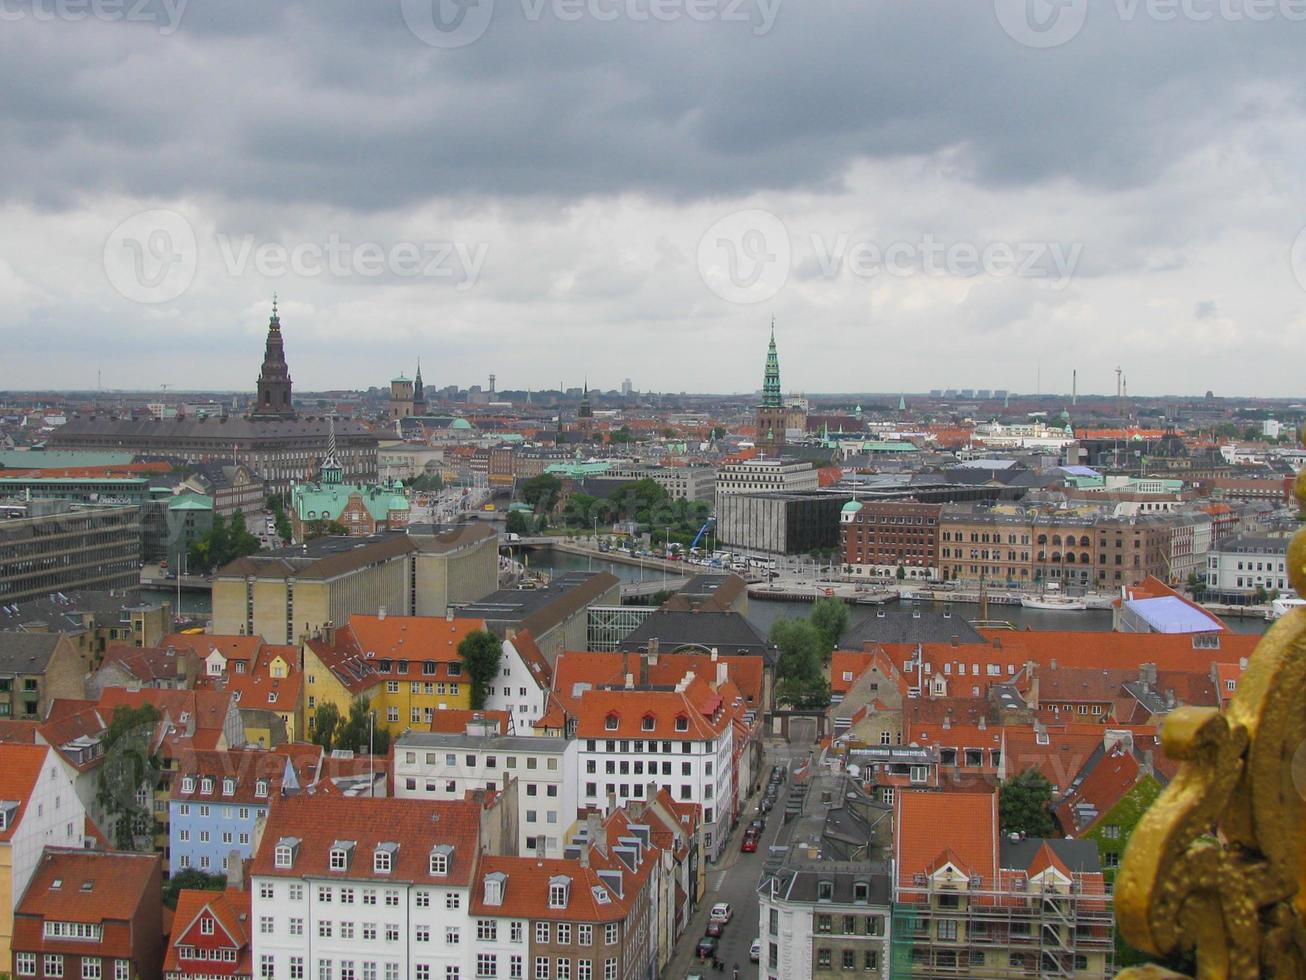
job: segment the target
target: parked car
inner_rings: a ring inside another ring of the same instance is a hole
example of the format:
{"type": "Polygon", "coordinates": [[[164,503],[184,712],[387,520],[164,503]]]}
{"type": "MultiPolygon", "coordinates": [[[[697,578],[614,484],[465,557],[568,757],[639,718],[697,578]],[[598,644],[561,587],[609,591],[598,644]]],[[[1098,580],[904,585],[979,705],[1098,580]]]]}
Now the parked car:
{"type": "Polygon", "coordinates": [[[709,919],[713,921],[719,921],[728,923],[732,917],[733,911],[729,903],[720,902],[713,905],[710,911],[709,919]]]}
{"type": "Polygon", "coordinates": [[[761,818],[754,818],[747,827],[748,831],[755,831],[759,834],[766,829],[766,821],[761,818]]]}
{"type": "Polygon", "coordinates": [[[707,937],[720,938],[725,930],[726,922],[713,920],[708,922],[705,931],[707,937]]]}
{"type": "Polygon", "coordinates": [[[750,947],[749,957],[752,962],[756,963],[760,961],[760,957],[761,947],[760,938],[754,938],[750,947]]]}
{"type": "Polygon", "coordinates": [[[698,942],[696,949],[696,956],[701,959],[706,959],[714,956],[717,950],[718,942],[716,938],[709,936],[704,936],[698,942]]]}
{"type": "Polygon", "coordinates": [[[745,834],[741,842],[741,852],[748,853],[756,852],[758,848],[758,835],[745,834]]]}

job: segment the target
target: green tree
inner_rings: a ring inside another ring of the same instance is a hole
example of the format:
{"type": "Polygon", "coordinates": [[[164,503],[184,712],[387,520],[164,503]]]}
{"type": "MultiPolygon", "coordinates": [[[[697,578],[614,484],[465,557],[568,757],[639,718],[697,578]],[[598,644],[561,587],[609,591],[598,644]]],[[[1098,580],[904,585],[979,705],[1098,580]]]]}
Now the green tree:
{"type": "Polygon", "coordinates": [[[781,619],[772,624],[770,639],[779,649],[776,670],[777,679],[788,679],[801,682],[808,682],[821,676],[821,664],[829,650],[824,636],[808,619],[781,619]]]}
{"type": "Polygon", "coordinates": [[[329,751],[334,747],[336,734],[341,721],[338,709],[334,703],[324,702],[318,706],[315,713],[312,734],[312,741],[329,751]]]}
{"type": "Polygon", "coordinates": [[[538,512],[547,512],[552,510],[556,503],[561,492],[562,484],[560,479],[552,474],[542,474],[522,482],[520,490],[522,499],[538,512]]]}
{"type": "Polygon", "coordinates": [[[497,635],[487,630],[476,630],[467,634],[459,644],[458,653],[471,680],[470,707],[475,710],[484,709],[490,683],[498,674],[502,655],[502,644],[497,635]]]}
{"type": "Polygon", "coordinates": [[[225,564],[237,558],[256,553],[261,548],[258,538],[248,530],[243,512],[238,510],[233,513],[227,537],[227,552],[221,564],[225,564]]]}
{"type": "Polygon", "coordinates": [[[509,533],[516,533],[520,535],[530,535],[530,522],[528,516],[520,511],[510,511],[507,517],[506,524],[506,531],[509,533]]]}
{"type": "Polygon", "coordinates": [[[365,698],[358,698],[351,703],[347,718],[340,722],[335,735],[334,748],[346,749],[359,754],[369,754],[369,744],[371,754],[382,755],[389,753],[390,734],[384,727],[377,727],[371,717],[370,700],[365,698]]]}
{"type": "Polygon", "coordinates": [[[907,576],[905,567],[900,564],[897,569],[896,574],[897,581],[904,581],[907,576]]]}
{"type": "Polygon", "coordinates": [[[713,440],[720,440],[726,437],[727,429],[723,426],[714,426],[711,431],[711,436],[713,440]]]}
{"type": "Polygon", "coordinates": [[[120,850],[152,849],[155,826],[150,792],[146,794],[146,803],[141,805],[138,795],[143,787],[152,791],[159,769],[158,760],[150,753],[154,735],[161,717],[154,705],[145,704],[138,708],[119,706],[115,708],[103,739],[104,759],[97,781],[97,802],[106,815],[115,847],[120,850]]]}
{"type": "Polygon", "coordinates": [[[1000,788],[999,807],[1001,829],[1003,833],[1018,833],[1030,837],[1044,838],[1054,836],[1056,832],[1050,809],[1053,789],[1051,783],[1039,770],[1031,767],[1003,783],[1000,788]]]}
{"type": "Polygon", "coordinates": [[[312,540],[325,536],[348,536],[348,529],[338,521],[332,520],[319,520],[310,521],[305,525],[304,536],[305,540],[312,540]]]}
{"type": "Polygon", "coordinates": [[[820,632],[831,650],[836,648],[841,637],[849,626],[850,616],[847,605],[840,599],[833,597],[826,597],[815,601],[808,619],[820,632]]]}
{"type": "Polygon", "coordinates": [[[173,873],[169,879],[163,883],[162,892],[163,905],[175,910],[181,889],[198,890],[221,891],[226,888],[227,880],[223,875],[209,874],[194,868],[186,868],[173,873]]]}

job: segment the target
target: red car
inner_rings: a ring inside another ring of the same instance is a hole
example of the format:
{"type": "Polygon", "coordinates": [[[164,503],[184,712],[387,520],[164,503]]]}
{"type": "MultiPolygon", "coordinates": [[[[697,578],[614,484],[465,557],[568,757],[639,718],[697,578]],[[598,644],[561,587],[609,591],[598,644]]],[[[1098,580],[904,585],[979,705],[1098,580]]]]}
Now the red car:
{"type": "Polygon", "coordinates": [[[757,851],[758,845],[758,839],[754,836],[745,836],[741,843],[741,852],[751,853],[757,851]]]}

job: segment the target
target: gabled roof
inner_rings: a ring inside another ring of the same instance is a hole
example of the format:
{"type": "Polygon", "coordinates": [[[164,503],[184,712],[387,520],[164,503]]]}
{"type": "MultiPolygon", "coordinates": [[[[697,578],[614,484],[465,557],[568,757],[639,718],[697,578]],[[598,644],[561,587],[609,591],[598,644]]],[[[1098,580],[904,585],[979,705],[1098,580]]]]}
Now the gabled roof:
{"type": "Polygon", "coordinates": [[[613,738],[679,740],[705,740],[718,738],[730,722],[724,713],[715,720],[704,715],[684,691],[658,691],[632,688],[616,690],[592,690],[584,692],[570,703],[577,722],[576,737],[599,739],[613,738]],[[676,730],[679,724],[685,730],[676,730]]]}
{"type": "Polygon", "coordinates": [[[43,745],[12,743],[0,743],[0,801],[18,804],[0,832],[0,841],[10,841],[25,812],[27,804],[34,790],[49,749],[43,745]]]}
{"type": "Polygon", "coordinates": [[[181,961],[178,947],[185,944],[202,917],[209,917],[215,921],[215,936],[220,929],[219,945],[240,949],[232,974],[236,976],[253,976],[250,912],[251,892],[227,887],[223,892],[183,888],[179,891],[172,929],[163,967],[165,974],[172,971],[192,972],[199,968],[196,960],[181,961]]]}
{"type": "Polygon", "coordinates": [[[207,802],[215,804],[267,805],[282,788],[287,768],[287,756],[262,750],[207,750],[185,749],[177,754],[171,794],[173,800],[207,802]],[[194,778],[190,792],[185,789],[185,778],[194,778]],[[204,792],[206,778],[212,780],[210,791],[204,792]],[[259,783],[264,783],[264,795],[258,796],[259,783]],[[226,792],[229,778],[231,792],[226,792]]]}
{"type": "Polygon", "coordinates": [[[1053,810],[1065,833],[1077,836],[1087,832],[1148,774],[1147,769],[1135,754],[1123,741],[1108,750],[1100,746],[1076,775],[1068,792],[1053,810]]]}
{"type": "Polygon", "coordinates": [[[541,689],[548,689],[552,683],[552,668],[528,629],[522,629],[514,632],[508,637],[508,641],[515,650],[541,689]]]}

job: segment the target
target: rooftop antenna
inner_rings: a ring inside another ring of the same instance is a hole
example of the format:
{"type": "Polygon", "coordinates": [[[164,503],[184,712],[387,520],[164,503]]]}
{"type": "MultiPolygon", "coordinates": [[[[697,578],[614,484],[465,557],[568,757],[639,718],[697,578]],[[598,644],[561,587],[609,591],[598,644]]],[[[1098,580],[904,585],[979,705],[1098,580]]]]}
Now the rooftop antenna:
{"type": "Polygon", "coordinates": [[[1072,371],[1072,406],[1077,405],[1077,368],[1072,371]]]}

